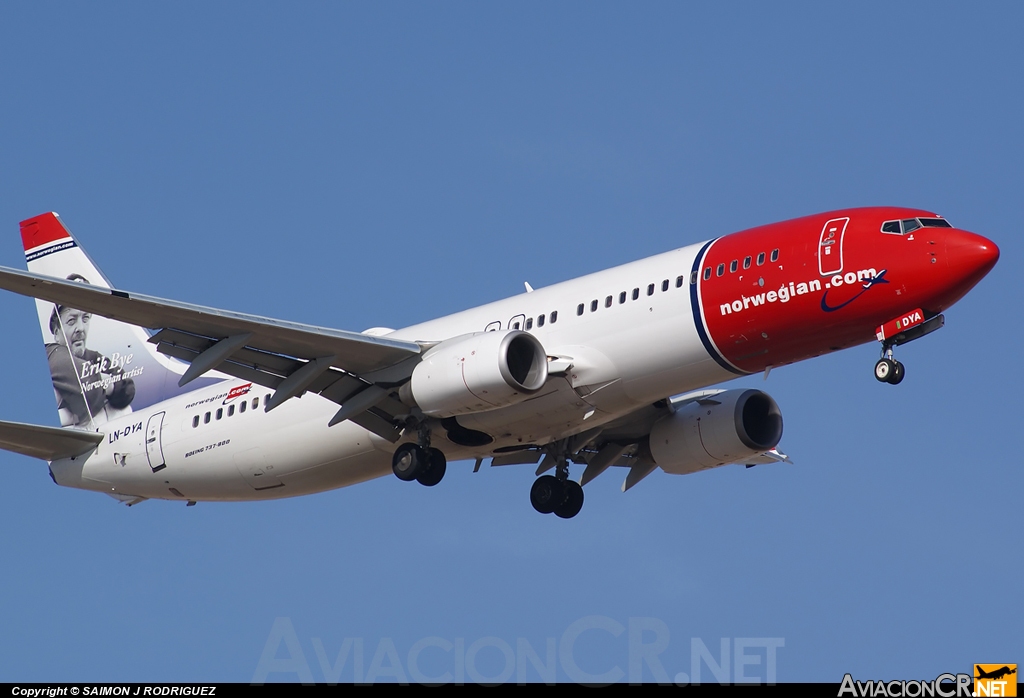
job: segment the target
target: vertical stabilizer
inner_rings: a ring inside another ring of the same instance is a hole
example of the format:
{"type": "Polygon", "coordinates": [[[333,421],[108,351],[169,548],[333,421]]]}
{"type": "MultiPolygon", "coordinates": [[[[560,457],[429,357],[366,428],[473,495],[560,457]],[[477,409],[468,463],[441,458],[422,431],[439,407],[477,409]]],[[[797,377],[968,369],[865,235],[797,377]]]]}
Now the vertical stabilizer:
{"type": "MultiPolygon", "coordinates": [[[[220,379],[208,378],[196,380],[183,389],[176,385],[186,366],[156,352],[145,329],[36,299],[36,305],[62,426],[92,429],[114,418],[159,402],[175,395],[201,388],[220,379]]],[[[46,213],[21,222],[21,233],[29,271],[111,289],[111,284],[82,249],[56,213],[46,213]]]]}

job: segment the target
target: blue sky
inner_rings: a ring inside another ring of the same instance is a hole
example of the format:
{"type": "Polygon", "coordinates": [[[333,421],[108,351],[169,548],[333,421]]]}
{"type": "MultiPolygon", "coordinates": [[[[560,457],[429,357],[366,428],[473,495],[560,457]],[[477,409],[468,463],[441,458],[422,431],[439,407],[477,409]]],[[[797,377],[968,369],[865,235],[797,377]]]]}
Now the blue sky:
{"type": "MultiPolygon", "coordinates": [[[[499,676],[524,642],[540,654],[581,627],[572,658],[590,676],[629,668],[629,627],[667,645],[658,655],[668,678],[690,672],[695,637],[720,661],[720,638],[777,638],[778,681],[929,678],[979,662],[1024,662],[1024,641],[1015,629],[1021,608],[1020,441],[1020,211],[1024,51],[1018,35],[1024,9],[1012,3],[761,4],[448,3],[426,4],[7,4],[0,16],[0,265],[24,267],[17,221],[56,209],[107,275],[127,290],[351,330],[409,324],[537,287],[747,227],[831,209],[875,204],[923,206],[997,242],[1002,261],[976,289],[946,314],[945,329],[900,351],[908,378],[896,389],[870,377],[878,348],[868,345],[732,383],[767,389],[783,408],[791,466],[733,467],[682,477],[656,473],[625,495],[617,472],[588,484],[586,508],[571,522],[535,514],[528,501],[532,467],[495,468],[475,474],[462,462],[432,491],[386,478],[360,486],[282,502],[195,506],[151,501],[129,510],[104,496],[54,487],[42,462],[1,453],[0,681],[95,680],[251,680],[275,628],[290,628],[299,652],[271,642],[277,659],[305,660],[318,683],[325,678],[316,643],[332,665],[348,637],[364,645],[364,679],[376,652],[385,675],[391,645],[406,676],[410,649],[427,641],[417,666],[429,677],[456,671],[471,646],[479,676],[499,676]]],[[[32,302],[0,293],[3,326],[0,420],[58,423],[32,302]]],[[[766,678],[767,653],[758,649],[746,675],[766,678]]],[[[572,678],[559,654],[558,679],[572,678]]],[[[351,655],[339,677],[354,678],[351,655]]]]}

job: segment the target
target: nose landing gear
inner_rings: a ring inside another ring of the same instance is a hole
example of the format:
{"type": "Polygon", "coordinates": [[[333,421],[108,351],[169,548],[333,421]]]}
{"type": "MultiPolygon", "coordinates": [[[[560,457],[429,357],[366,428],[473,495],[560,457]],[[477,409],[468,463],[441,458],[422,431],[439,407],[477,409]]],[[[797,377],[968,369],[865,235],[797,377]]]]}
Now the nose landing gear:
{"type": "Polygon", "coordinates": [[[893,358],[892,344],[883,346],[883,357],[875,364],[874,371],[875,378],[880,382],[896,385],[903,381],[905,374],[905,368],[903,364],[893,358]]]}

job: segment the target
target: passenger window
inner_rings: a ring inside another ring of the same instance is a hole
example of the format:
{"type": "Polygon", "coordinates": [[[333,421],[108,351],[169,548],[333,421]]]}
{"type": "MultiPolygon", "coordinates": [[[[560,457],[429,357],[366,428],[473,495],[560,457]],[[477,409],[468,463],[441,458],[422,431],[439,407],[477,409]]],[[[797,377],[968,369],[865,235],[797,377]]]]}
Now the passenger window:
{"type": "Polygon", "coordinates": [[[557,320],[557,311],[552,311],[550,314],[550,321],[553,325],[557,320]]]}
{"type": "Polygon", "coordinates": [[[655,285],[653,284],[649,284],[647,291],[647,295],[650,296],[654,294],[655,290],[655,285]]]}
{"type": "Polygon", "coordinates": [[[625,303],[627,295],[626,291],[621,291],[619,297],[619,303],[621,304],[625,303]]]}
{"type": "Polygon", "coordinates": [[[777,248],[773,250],[771,254],[771,258],[770,258],[772,262],[776,262],[779,258],[779,249],[777,248]]]}
{"type": "Polygon", "coordinates": [[[218,408],[216,411],[216,420],[221,420],[223,416],[223,408],[218,408]]]}
{"type": "Polygon", "coordinates": [[[721,262],[718,266],[717,271],[716,273],[718,277],[720,277],[724,274],[725,270],[725,264],[721,262]]]}
{"type": "Polygon", "coordinates": [[[204,415],[203,422],[204,424],[208,424],[211,420],[211,413],[207,411],[204,415]]]}
{"type": "Polygon", "coordinates": [[[609,309],[612,305],[613,301],[613,296],[610,295],[606,297],[605,302],[605,307],[609,309]]]}
{"type": "Polygon", "coordinates": [[[582,303],[578,305],[577,310],[577,315],[583,315],[584,311],[584,304],[582,303]]]}
{"type": "Polygon", "coordinates": [[[517,322],[513,323],[513,329],[518,330],[520,329],[520,323],[519,321],[515,321],[517,322]]]}
{"type": "Polygon", "coordinates": [[[706,280],[710,279],[712,272],[712,271],[711,267],[706,267],[708,268],[705,268],[703,276],[704,280],[706,280]]]}
{"type": "Polygon", "coordinates": [[[246,412],[247,405],[247,401],[242,401],[239,406],[239,412],[242,413],[246,412]]]}
{"type": "Polygon", "coordinates": [[[228,407],[228,409],[227,416],[230,417],[234,415],[235,411],[235,405],[233,404],[228,407]]]}
{"type": "Polygon", "coordinates": [[[199,424],[200,420],[200,417],[201,416],[197,415],[193,417],[192,426],[193,428],[197,428],[199,424]]]}
{"type": "Polygon", "coordinates": [[[738,260],[733,260],[730,264],[730,272],[733,273],[737,271],[738,265],[738,260]]]}
{"type": "Polygon", "coordinates": [[[632,292],[632,298],[633,300],[637,300],[639,296],[639,288],[634,288],[632,292]]]}
{"type": "Polygon", "coordinates": [[[887,221],[882,224],[881,231],[884,233],[901,234],[901,230],[900,221],[896,220],[897,221],[887,221]]]}
{"type": "MultiPolygon", "coordinates": [[[[661,288],[662,292],[666,292],[669,287],[669,280],[665,279],[662,283],[662,287],[661,288]]],[[[696,271],[692,274],[691,283],[696,283],[696,271]]]]}
{"type": "Polygon", "coordinates": [[[592,301],[591,306],[591,312],[595,312],[598,308],[598,299],[597,301],[596,299],[592,301]]]}
{"type": "Polygon", "coordinates": [[[533,318],[531,317],[532,318],[527,318],[526,321],[525,330],[528,331],[532,329],[533,323],[533,318]]]}
{"type": "Polygon", "coordinates": [[[752,256],[746,256],[744,259],[743,264],[743,268],[746,269],[750,268],[752,260],[752,256]]]}
{"type": "MultiPolygon", "coordinates": [[[[697,269],[691,272],[690,280],[690,284],[695,284],[698,279],[698,274],[697,269]]],[[[662,290],[664,291],[667,290],[667,282],[668,281],[664,282],[662,290]]]]}
{"type": "Polygon", "coordinates": [[[256,397],[253,400],[253,405],[252,410],[258,409],[259,405],[259,399],[260,398],[256,397]]]}
{"type": "Polygon", "coordinates": [[[757,258],[757,265],[760,266],[764,264],[765,260],[765,252],[760,252],[757,258]]]}
{"type": "Polygon", "coordinates": [[[906,219],[902,221],[904,234],[909,233],[921,227],[921,224],[915,219],[906,219]]]}
{"type": "Polygon", "coordinates": [[[545,322],[545,315],[543,314],[538,317],[537,322],[538,327],[540,327],[544,326],[545,322]]]}
{"type": "Polygon", "coordinates": [[[682,287],[684,278],[683,276],[678,276],[676,280],[676,287],[678,288],[682,287]]]}

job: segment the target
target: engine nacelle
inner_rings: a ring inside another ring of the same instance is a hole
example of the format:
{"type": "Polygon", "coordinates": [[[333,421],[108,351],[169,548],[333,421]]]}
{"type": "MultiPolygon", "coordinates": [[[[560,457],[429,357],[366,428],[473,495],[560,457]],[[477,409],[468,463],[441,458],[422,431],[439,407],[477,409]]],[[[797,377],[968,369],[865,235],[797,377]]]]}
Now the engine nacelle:
{"type": "Polygon", "coordinates": [[[783,429],[782,414],[777,404],[767,393],[752,389],[723,391],[699,401],[685,404],[674,413],[657,421],[649,434],[649,448],[655,463],[668,473],[686,474],[731,463],[741,462],[755,455],[775,448],[781,440],[783,429]]]}
{"type": "Polygon", "coordinates": [[[447,340],[430,349],[414,370],[409,383],[403,387],[402,399],[411,399],[427,416],[446,417],[491,410],[520,402],[544,387],[548,375],[547,356],[542,344],[532,335],[518,330],[469,334],[447,340]]]}

